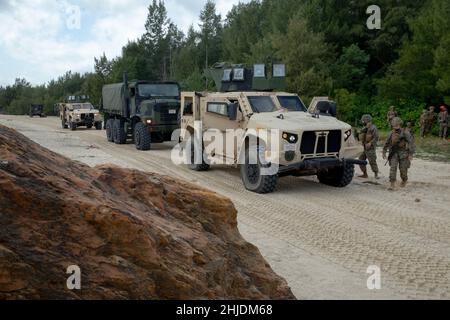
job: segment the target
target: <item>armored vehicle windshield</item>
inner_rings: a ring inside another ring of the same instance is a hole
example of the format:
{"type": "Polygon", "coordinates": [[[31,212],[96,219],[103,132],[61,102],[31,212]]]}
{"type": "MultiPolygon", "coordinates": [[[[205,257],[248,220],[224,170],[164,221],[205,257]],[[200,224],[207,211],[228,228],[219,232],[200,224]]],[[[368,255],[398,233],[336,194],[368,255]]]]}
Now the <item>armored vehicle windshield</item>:
{"type": "Polygon", "coordinates": [[[281,106],[286,109],[290,111],[298,111],[307,112],[307,108],[306,107],[298,96],[294,96],[290,95],[292,96],[278,96],[278,99],[281,106]]]}
{"type": "Polygon", "coordinates": [[[177,84],[139,84],[138,87],[138,92],[139,96],[147,98],[154,97],[152,98],[159,97],[179,97],[180,93],[180,92],[179,88],[177,84]]]}

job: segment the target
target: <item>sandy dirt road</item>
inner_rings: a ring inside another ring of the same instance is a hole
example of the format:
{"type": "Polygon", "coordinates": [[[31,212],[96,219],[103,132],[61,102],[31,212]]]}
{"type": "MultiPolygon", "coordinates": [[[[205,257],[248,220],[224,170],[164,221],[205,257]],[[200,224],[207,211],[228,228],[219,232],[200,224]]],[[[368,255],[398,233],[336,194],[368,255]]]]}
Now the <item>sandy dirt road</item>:
{"type": "Polygon", "coordinates": [[[107,142],[104,131],[86,130],[81,129],[74,132],[61,129],[57,118],[33,119],[26,117],[0,116],[0,124],[14,128],[45,147],[71,158],[92,165],[110,163],[122,166],[169,175],[195,183],[229,197],[238,209],[239,229],[246,239],[256,245],[275,271],[287,280],[296,296],[301,299],[450,299],[450,164],[415,160],[411,172],[411,182],[407,188],[396,192],[386,191],[388,168],[379,161],[383,176],[378,185],[373,179],[367,183],[356,178],[348,188],[336,189],[319,184],[315,178],[299,178],[289,177],[281,179],[277,191],[269,195],[259,195],[248,192],[243,188],[237,168],[214,167],[208,172],[193,172],[182,166],[176,166],[169,159],[173,143],[154,145],[151,152],[138,152],[133,145],[118,146],[107,142]],[[378,266],[381,270],[381,290],[368,290],[368,266],[378,266]]]}

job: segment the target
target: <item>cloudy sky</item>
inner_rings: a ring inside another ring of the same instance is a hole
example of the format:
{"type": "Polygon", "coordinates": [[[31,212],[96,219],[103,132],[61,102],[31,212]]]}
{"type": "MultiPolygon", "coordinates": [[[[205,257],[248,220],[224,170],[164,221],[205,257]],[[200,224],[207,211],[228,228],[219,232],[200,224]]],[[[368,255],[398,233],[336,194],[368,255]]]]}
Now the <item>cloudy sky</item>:
{"type": "MultiPolygon", "coordinates": [[[[93,70],[93,58],[105,52],[109,59],[120,55],[122,46],[129,40],[134,40],[143,34],[148,5],[152,0],[0,0],[0,85],[12,84],[15,78],[25,78],[33,84],[39,84],[44,83],[70,70],[82,72],[93,70]]],[[[198,25],[198,15],[207,0],[165,0],[169,18],[177,24],[183,31],[187,31],[191,24],[198,25]]],[[[217,11],[224,17],[233,5],[248,0],[216,0],[217,11]]]]}

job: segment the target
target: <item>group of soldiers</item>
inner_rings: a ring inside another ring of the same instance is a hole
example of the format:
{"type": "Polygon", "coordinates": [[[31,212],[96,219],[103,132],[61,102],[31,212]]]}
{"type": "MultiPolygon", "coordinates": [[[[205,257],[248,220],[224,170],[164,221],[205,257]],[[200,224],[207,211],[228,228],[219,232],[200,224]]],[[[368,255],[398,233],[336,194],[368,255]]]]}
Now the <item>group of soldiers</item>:
{"type": "MultiPolygon", "coordinates": [[[[395,108],[391,108],[388,114],[388,120],[392,129],[387,138],[383,148],[383,159],[389,163],[390,167],[390,174],[389,178],[390,182],[389,190],[396,190],[397,186],[397,171],[400,171],[401,182],[400,186],[403,188],[406,187],[408,180],[408,171],[411,166],[411,162],[416,150],[413,136],[411,130],[411,123],[403,129],[403,122],[395,112],[395,108]]],[[[374,174],[376,179],[379,179],[379,168],[377,162],[377,158],[376,149],[379,138],[378,130],[374,124],[371,115],[363,115],[362,120],[363,128],[359,135],[359,139],[363,145],[364,151],[359,160],[367,160],[374,174]]],[[[360,166],[362,173],[361,178],[368,178],[367,166],[360,166]]]]}
{"type": "MultiPolygon", "coordinates": [[[[387,121],[390,126],[391,130],[384,144],[382,154],[384,160],[387,160],[386,164],[390,164],[390,176],[389,174],[390,185],[389,190],[396,190],[397,186],[397,171],[400,171],[401,182],[400,187],[406,187],[408,180],[408,171],[416,151],[413,130],[413,123],[409,122],[403,128],[403,122],[396,111],[394,107],[390,107],[387,116],[387,121]]],[[[371,115],[364,115],[361,120],[363,127],[359,135],[359,140],[363,144],[364,150],[363,154],[360,156],[360,160],[367,160],[374,174],[376,179],[379,179],[379,170],[376,149],[379,139],[378,130],[374,124],[371,115]]],[[[447,139],[448,128],[450,119],[447,107],[441,106],[439,115],[436,117],[435,107],[431,106],[429,109],[424,111],[420,120],[420,136],[424,137],[431,132],[437,118],[440,131],[440,138],[447,139]]],[[[368,179],[367,166],[360,166],[362,174],[359,178],[368,179]]]]}
{"type": "Polygon", "coordinates": [[[431,133],[433,126],[437,120],[439,127],[439,137],[443,139],[447,139],[448,128],[450,120],[448,110],[446,106],[441,106],[439,115],[436,118],[436,110],[434,106],[430,106],[428,110],[424,110],[421,116],[420,121],[420,135],[423,139],[427,135],[431,133]]]}

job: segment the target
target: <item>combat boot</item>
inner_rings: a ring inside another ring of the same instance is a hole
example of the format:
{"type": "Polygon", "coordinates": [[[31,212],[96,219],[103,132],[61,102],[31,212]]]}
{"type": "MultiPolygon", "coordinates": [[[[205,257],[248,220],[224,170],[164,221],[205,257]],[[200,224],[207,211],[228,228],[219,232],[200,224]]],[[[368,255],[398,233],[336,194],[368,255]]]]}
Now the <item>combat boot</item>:
{"type": "Polygon", "coordinates": [[[375,172],[375,179],[378,180],[380,179],[379,173],[377,172],[375,172]]]}
{"type": "Polygon", "coordinates": [[[405,188],[407,184],[407,183],[408,182],[403,180],[400,185],[401,188],[405,188]]]}
{"type": "Polygon", "coordinates": [[[361,168],[361,169],[363,173],[363,174],[357,177],[362,178],[366,179],[368,178],[367,169],[368,168],[364,168],[365,167],[361,168]]]}
{"type": "Polygon", "coordinates": [[[390,185],[391,186],[387,189],[390,191],[395,191],[396,189],[396,182],[391,182],[390,185]]]}

